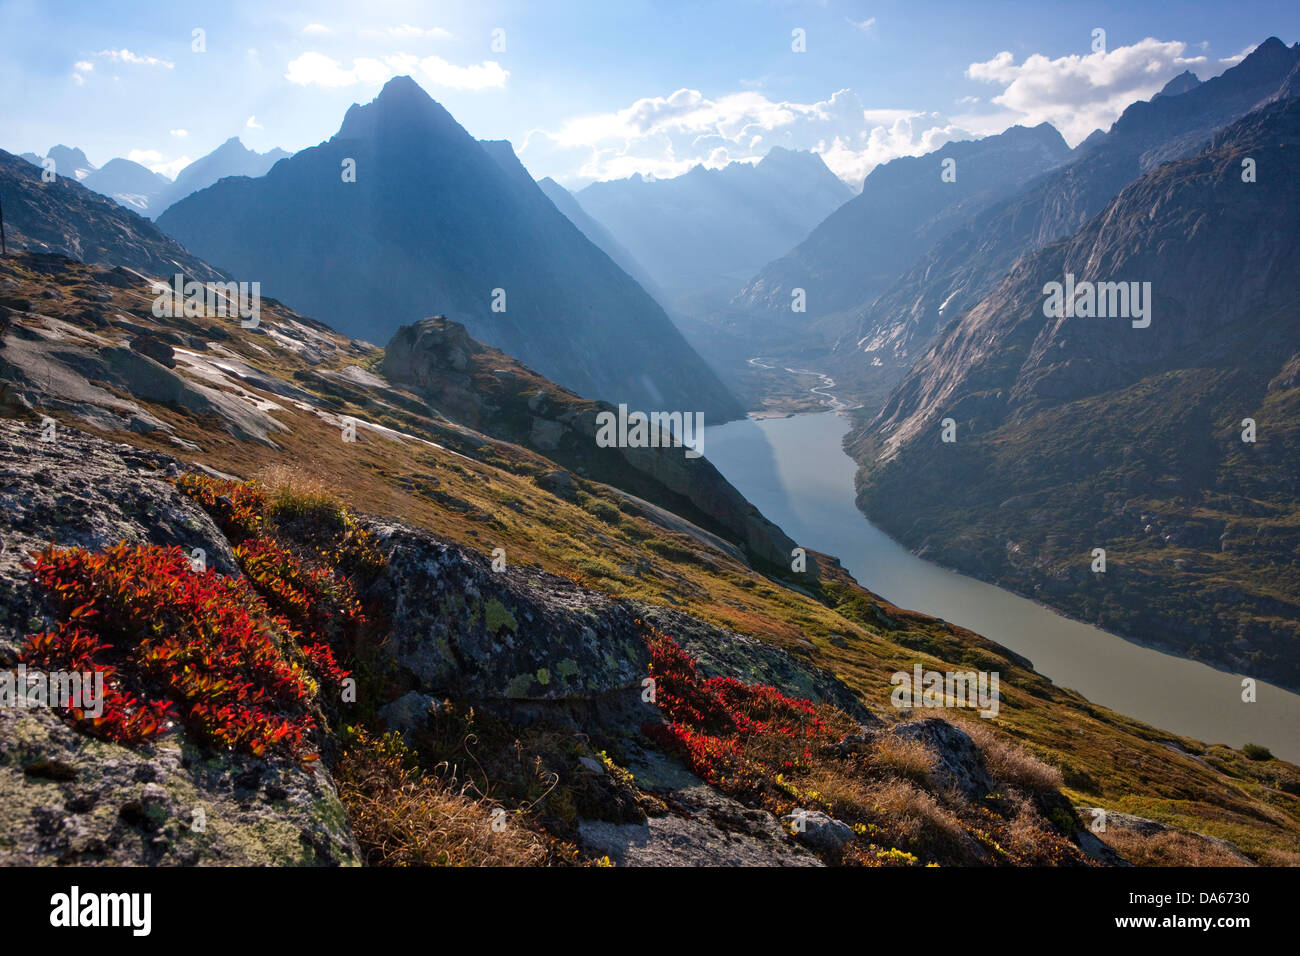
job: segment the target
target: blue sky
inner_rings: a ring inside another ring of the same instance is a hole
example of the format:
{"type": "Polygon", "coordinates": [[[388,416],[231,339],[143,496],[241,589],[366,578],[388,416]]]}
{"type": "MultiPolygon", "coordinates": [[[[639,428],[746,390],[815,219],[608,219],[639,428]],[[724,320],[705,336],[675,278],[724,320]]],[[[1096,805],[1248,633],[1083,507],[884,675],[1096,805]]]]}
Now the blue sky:
{"type": "Polygon", "coordinates": [[[98,166],[114,156],[131,156],[169,174],[236,134],[252,149],[300,149],[330,137],[350,103],[370,101],[388,76],[409,72],[477,138],[509,138],[532,173],[573,185],[635,173],[673,175],[700,161],[710,165],[757,158],[773,145],[817,149],[837,173],[856,185],[874,164],[1022,123],[1053,122],[1072,144],[1187,67],[1203,78],[1218,74],[1270,34],[1293,44],[1300,36],[1300,3],[1116,3],[800,2],[741,0],[558,2],[240,2],[227,3],[0,0],[0,80],[7,95],[0,121],[0,149],[43,153],[56,142],[82,147],[98,166]],[[192,51],[194,29],[203,29],[207,52],[192,51]],[[1105,50],[1093,51],[1095,28],[1105,29],[1105,50]],[[795,29],[804,31],[806,51],[793,51],[795,29]]]}

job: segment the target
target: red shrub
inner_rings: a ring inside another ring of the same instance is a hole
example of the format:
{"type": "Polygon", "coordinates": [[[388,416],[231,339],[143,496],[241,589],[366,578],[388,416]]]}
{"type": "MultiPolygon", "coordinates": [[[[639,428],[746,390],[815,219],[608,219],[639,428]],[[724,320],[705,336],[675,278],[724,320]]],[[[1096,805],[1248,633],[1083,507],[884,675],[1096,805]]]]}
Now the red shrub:
{"type": "Polygon", "coordinates": [[[87,722],[84,714],[73,715],[86,729],[123,742],[135,742],[160,732],[171,713],[169,697],[180,705],[180,718],[202,741],[259,754],[274,747],[298,754],[315,723],[305,709],[314,689],[303,668],[292,660],[261,598],[241,579],[218,575],[212,569],[197,573],[181,549],[122,544],[94,555],[81,549],[49,549],[35,554],[34,579],[66,616],[58,632],[29,636],[23,660],[48,669],[104,671],[113,691],[101,720],[87,722]]]}
{"type": "Polygon", "coordinates": [[[837,739],[811,701],[789,697],[770,685],[751,685],[730,677],[703,678],[698,674],[695,661],[675,640],[644,624],[651,656],[649,672],[655,682],[655,701],[670,722],[664,727],[646,729],[683,753],[692,769],[706,781],[734,793],[762,791],[777,771],[801,770],[811,759],[811,745],[837,739]]]}

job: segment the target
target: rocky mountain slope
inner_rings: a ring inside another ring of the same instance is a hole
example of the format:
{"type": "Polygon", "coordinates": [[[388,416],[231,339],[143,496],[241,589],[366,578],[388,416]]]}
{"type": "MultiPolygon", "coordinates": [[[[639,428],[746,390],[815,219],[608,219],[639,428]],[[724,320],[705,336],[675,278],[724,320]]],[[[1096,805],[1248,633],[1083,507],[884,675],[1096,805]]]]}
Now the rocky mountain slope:
{"type": "Polygon", "coordinates": [[[646,270],[674,308],[697,312],[701,302],[725,302],[758,268],[802,240],[813,227],[852,196],[852,191],[827,168],[818,154],[775,147],[757,164],[736,162],[717,170],[698,166],[677,177],[661,179],[631,178],[592,183],[575,194],[584,211],[608,230],[646,270]]]}
{"type": "MultiPolygon", "coordinates": [[[[1124,635],[1289,686],[1300,687],[1300,587],[1296,460],[1300,460],[1300,328],[1297,317],[1300,222],[1300,100],[1292,98],[1259,109],[1215,136],[1205,150],[1187,159],[1158,165],[1125,189],[1078,233],[1023,259],[994,291],[941,334],[876,417],[849,441],[861,464],[859,505],[903,541],[942,562],[1002,583],[1124,635]],[[1077,282],[1149,282],[1149,327],[1134,327],[1134,318],[1045,318],[1046,286],[1071,274],[1077,282]],[[941,442],[941,422],[950,417],[957,427],[955,443],[941,442]],[[1093,572],[1094,547],[1106,551],[1106,573],[1093,572]],[[1254,441],[1242,441],[1248,418],[1255,423],[1254,441]]],[[[1209,89],[1210,84],[1143,108],[1151,112],[1209,89]]],[[[1122,121],[1098,153],[1124,134],[1122,121]]]]}
{"type": "Polygon", "coordinates": [[[75,180],[59,175],[50,183],[43,182],[41,168],[0,149],[0,198],[3,204],[6,243],[11,252],[24,250],[60,254],[92,263],[105,263],[144,271],[169,281],[178,271],[203,280],[222,280],[222,274],[187,252],[183,247],[163,235],[152,223],[84,187],[75,180]]]}
{"type": "Polygon", "coordinates": [[[924,350],[941,327],[982,300],[1022,256],[1074,233],[1137,177],[1162,163],[1195,154],[1216,131],[1287,92],[1300,76],[1300,44],[1289,48],[1275,37],[1260,44],[1245,60],[1218,76],[1193,87],[1176,77],[1159,97],[1129,106],[1102,140],[1087,148],[1081,144],[1077,160],[1036,178],[1011,195],[956,222],[855,316],[851,347],[846,340],[828,369],[841,381],[874,398],[882,398],[924,350]]]}
{"type": "MultiPolygon", "coordinates": [[[[605,448],[597,446],[598,414],[616,411],[609,404],[583,399],[552,383],[502,353],[474,341],[461,325],[437,316],[400,329],[385,349],[382,372],[392,384],[408,387],[454,421],[503,440],[530,448],[584,477],[603,482],[669,509],[672,513],[726,539],[766,565],[785,569],[795,544],[742,497],[705,458],[686,458],[683,447],[605,448]]],[[[560,488],[567,478],[557,475],[550,480],[560,488]]]]}
{"type": "Polygon", "coordinates": [[[702,411],[713,424],[740,415],[740,406],[688,345],[654,300],[561,214],[521,168],[510,173],[409,78],[396,78],[368,105],[351,107],[336,137],[279,163],[260,180],[229,178],[178,203],[157,220],[161,227],[207,260],[261,281],[263,290],[351,335],[385,342],[399,326],[440,310],[464,324],[473,336],[520,359],[549,378],[581,394],[644,409],[702,411]],[[355,161],[355,182],[345,181],[347,161],[355,161]]]}
{"type": "MultiPolygon", "coordinates": [[[[492,353],[477,353],[475,385],[426,379],[420,395],[383,377],[384,355],[269,301],[255,330],[223,318],[156,319],[140,287],[118,283],[120,272],[30,254],[0,261],[2,292],[29,305],[9,312],[0,351],[4,409],[0,511],[4,668],[26,653],[27,635],[70,626],[69,613],[34,576],[24,552],[58,544],[96,581],[128,571],[167,610],[211,587],[229,588],[253,612],[261,651],[312,676],[303,702],[261,716],[294,721],[303,751],[213,752],[208,738],[232,732],[176,709],[172,725],[138,742],[108,740],[55,714],[27,709],[0,730],[6,861],[396,863],[959,864],[1112,862],[1070,803],[1161,821],[1207,853],[1227,839],[1254,861],[1284,862],[1300,851],[1296,767],[1169,735],[1098,707],[1036,675],[1027,661],[967,631],[893,606],[858,586],[830,557],[813,554],[815,575],[765,575],[717,535],[522,446],[463,425],[481,389],[483,428],[515,423],[492,408],[531,392],[513,368],[498,392],[482,381],[492,353]],[[918,664],[939,670],[978,669],[1001,673],[1001,710],[996,721],[894,709],[890,675],[918,664]],[[805,725],[818,744],[777,779],[768,763],[787,743],[733,732],[764,707],[805,725]],[[358,680],[351,701],[336,686],[331,660],[358,680]],[[200,547],[210,577],[175,572],[200,547]],[[274,598],[292,634],[258,610],[274,598]],[[649,674],[663,692],[653,707],[641,698],[649,674]],[[675,702],[690,699],[713,716],[693,718],[675,702]],[[195,808],[204,808],[208,835],[194,829],[195,808]],[[178,546],[181,558],[148,550],[178,546]]],[[[110,658],[141,700],[172,699],[130,659],[110,658]]],[[[95,626],[122,628],[108,583],[86,593],[104,606],[95,626]]],[[[1125,858],[1155,859],[1151,838],[1136,829],[1125,858]]],[[[128,654],[132,631],[112,630],[106,641],[128,654]]]]}

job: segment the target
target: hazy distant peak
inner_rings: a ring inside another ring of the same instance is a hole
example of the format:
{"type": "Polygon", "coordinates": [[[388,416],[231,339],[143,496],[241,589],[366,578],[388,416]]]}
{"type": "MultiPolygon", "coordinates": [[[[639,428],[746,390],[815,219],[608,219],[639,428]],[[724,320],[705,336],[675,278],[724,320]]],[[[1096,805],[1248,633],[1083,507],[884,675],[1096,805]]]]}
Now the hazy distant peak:
{"type": "Polygon", "coordinates": [[[1089,150],[1103,142],[1107,137],[1107,133],[1098,127],[1081,142],[1077,148],[1079,151],[1089,150]]]}
{"type": "Polygon", "coordinates": [[[1155,97],[1168,96],[1176,96],[1189,91],[1202,83],[1197,76],[1189,70],[1185,70],[1184,72],[1173,78],[1157,93],[1155,97]]]}
{"type": "Polygon", "coordinates": [[[53,157],[59,163],[66,161],[78,168],[95,168],[90,162],[83,151],[79,148],[59,144],[51,147],[46,156],[53,157]]]}
{"type": "Polygon", "coordinates": [[[815,167],[825,165],[821,155],[810,150],[803,150],[791,149],[780,146],[773,146],[759,162],[756,167],[774,167],[797,168],[807,166],[815,167]]]}
{"type": "Polygon", "coordinates": [[[432,97],[409,75],[400,75],[392,78],[385,83],[376,99],[381,102],[397,100],[404,98],[424,99],[432,101],[432,97]]]}
{"type": "Polygon", "coordinates": [[[84,179],[96,169],[80,148],[73,148],[60,144],[52,147],[47,154],[47,158],[53,159],[60,175],[72,176],[78,180],[84,179]]]}

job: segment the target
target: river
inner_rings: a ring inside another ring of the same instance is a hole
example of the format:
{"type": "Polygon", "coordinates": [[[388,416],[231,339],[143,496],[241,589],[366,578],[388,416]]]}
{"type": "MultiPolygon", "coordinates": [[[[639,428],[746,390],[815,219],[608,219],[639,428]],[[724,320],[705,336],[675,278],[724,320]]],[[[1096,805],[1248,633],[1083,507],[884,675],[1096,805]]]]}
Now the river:
{"type": "Polygon", "coordinates": [[[1181,735],[1237,747],[1249,742],[1266,746],[1277,756],[1300,764],[1300,696],[1258,681],[1256,703],[1241,702],[1241,676],[1137,645],[1000,588],[942,568],[917,557],[868,521],[854,506],[854,463],[840,446],[850,423],[846,416],[830,411],[787,418],[737,421],[705,429],[706,456],[748,500],[801,545],[838,557],[862,585],[900,606],[933,615],[975,631],[1030,659],[1038,672],[1104,706],[1181,735]]]}

